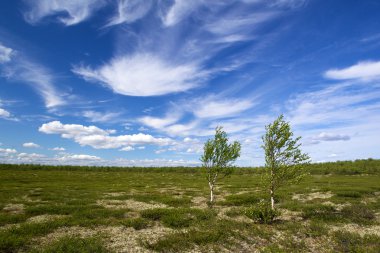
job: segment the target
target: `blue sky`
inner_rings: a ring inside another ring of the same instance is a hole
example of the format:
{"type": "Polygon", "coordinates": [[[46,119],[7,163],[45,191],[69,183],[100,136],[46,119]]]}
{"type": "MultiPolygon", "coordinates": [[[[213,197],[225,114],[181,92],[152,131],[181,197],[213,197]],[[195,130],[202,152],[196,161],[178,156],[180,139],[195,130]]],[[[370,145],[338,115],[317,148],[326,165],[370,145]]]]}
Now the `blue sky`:
{"type": "Polygon", "coordinates": [[[262,138],[264,127],[282,113],[291,124],[296,135],[302,136],[303,149],[309,153],[314,162],[368,158],[379,158],[380,136],[380,2],[376,0],[354,1],[282,0],[192,0],[87,0],[77,1],[55,0],[26,0],[22,1],[1,1],[0,9],[0,163],[44,163],[49,164],[169,166],[198,164],[204,142],[213,135],[216,126],[223,126],[231,139],[242,142],[242,155],[237,164],[244,166],[263,165],[262,138]]]}

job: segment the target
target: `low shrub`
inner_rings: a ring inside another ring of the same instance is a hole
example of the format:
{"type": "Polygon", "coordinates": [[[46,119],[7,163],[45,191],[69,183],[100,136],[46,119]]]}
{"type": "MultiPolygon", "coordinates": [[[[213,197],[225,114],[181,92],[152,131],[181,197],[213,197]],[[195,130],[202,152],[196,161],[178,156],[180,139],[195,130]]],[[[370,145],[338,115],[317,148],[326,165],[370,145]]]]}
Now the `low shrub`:
{"type": "Polygon", "coordinates": [[[273,210],[269,204],[267,202],[261,201],[260,203],[245,210],[245,215],[249,218],[260,223],[268,224],[272,223],[275,219],[276,217],[280,215],[280,213],[277,209],[273,210]]]}
{"type": "Polygon", "coordinates": [[[342,216],[346,219],[356,223],[363,223],[365,224],[370,222],[376,218],[375,213],[365,205],[361,204],[357,204],[355,205],[348,206],[344,207],[341,211],[342,213],[342,216]]]}

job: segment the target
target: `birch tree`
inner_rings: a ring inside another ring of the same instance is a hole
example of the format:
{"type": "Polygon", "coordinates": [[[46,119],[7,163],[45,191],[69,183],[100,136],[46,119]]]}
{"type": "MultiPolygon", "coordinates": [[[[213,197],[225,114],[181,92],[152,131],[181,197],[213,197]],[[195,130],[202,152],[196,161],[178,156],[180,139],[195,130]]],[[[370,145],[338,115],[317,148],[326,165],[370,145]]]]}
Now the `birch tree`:
{"type": "Polygon", "coordinates": [[[266,126],[266,133],[262,138],[264,144],[262,147],[265,152],[265,179],[270,195],[271,209],[275,210],[275,195],[278,188],[286,184],[297,183],[304,175],[303,165],[309,162],[309,156],[301,151],[299,141],[302,137],[293,138],[293,133],[288,122],[284,121],[283,115],[280,115],[274,122],[266,126]]]}
{"type": "Polygon", "coordinates": [[[235,141],[235,142],[229,145],[227,134],[222,129],[222,127],[217,127],[214,138],[207,141],[204,145],[204,153],[201,158],[202,166],[206,172],[206,177],[209,185],[210,191],[210,204],[212,205],[214,202],[214,188],[216,184],[218,178],[222,178],[227,176],[231,174],[233,170],[233,164],[240,155],[241,146],[239,142],[235,141]]]}

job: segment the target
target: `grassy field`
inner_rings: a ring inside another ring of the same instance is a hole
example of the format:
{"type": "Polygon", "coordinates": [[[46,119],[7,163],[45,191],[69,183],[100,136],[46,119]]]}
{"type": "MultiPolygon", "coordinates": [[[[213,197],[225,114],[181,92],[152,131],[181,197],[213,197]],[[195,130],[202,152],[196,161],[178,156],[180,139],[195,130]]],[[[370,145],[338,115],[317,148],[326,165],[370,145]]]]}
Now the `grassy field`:
{"type": "Polygon", "coordinates": [[[219,182],[216,192],[216,204],[212,209],[207,206],[208,190],[207,182],[199,168],[89,168],[0,165],[0,252],[209,252],[380,252],[380,161],[376,160],[309,165],[310,174],[299,185],[290,185],[279,191],[277,198],[281,214],[273,224],[261,224],[247,217],[248,210],[267,197],[261,186],[261,169],[239,169],[231,176],[219,182]]]}

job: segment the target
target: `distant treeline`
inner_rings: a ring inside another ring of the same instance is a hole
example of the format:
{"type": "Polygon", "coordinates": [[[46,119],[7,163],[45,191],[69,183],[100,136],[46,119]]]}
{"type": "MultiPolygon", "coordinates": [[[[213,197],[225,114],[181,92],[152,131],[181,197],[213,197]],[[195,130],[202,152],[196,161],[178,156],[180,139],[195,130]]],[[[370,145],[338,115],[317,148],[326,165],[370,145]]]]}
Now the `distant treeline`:
{"type": "MultiPolygon", "coordinates": [[[[32,170],[60,171],[97,171],[95,172],[103,171],[107,172],[118,171],[148,173],[156,172],[157,173],[169,172],[188,173],[201,173],[202,171],[200,167],[124,167],[90,166],[80,166],[58,165],[19,164],[0,164],[0,170],[17,170],[21,171],[32,170]]],[[[320,163],[314,163],[305,165],[306,170],[311,174],[317,175],[334,174],[347,175],[370,174],[380,174],[380,159],[368,159],[351,161],[343,161],[320,163]]],[[[262,174],[264,167],[237,167],[234,172],[234,174],[262,174]]]]}

